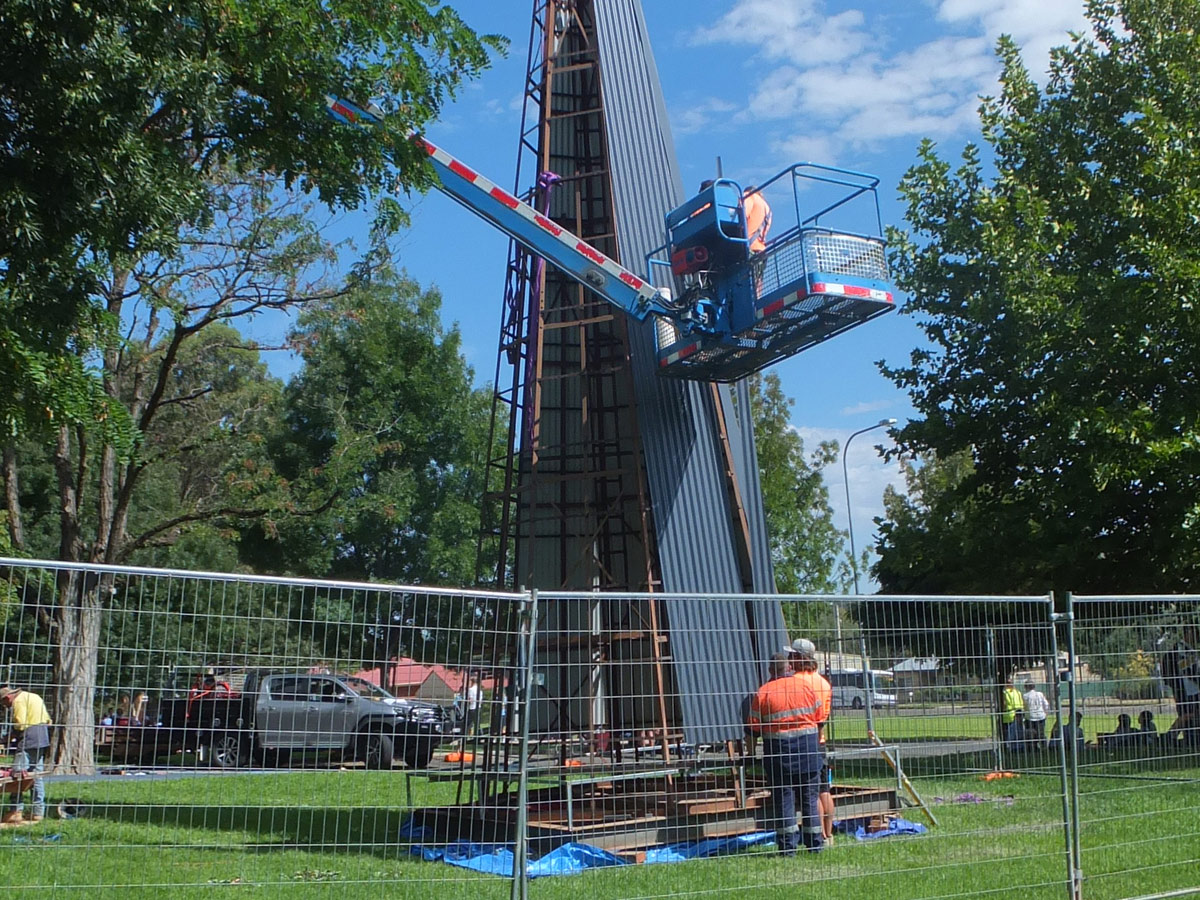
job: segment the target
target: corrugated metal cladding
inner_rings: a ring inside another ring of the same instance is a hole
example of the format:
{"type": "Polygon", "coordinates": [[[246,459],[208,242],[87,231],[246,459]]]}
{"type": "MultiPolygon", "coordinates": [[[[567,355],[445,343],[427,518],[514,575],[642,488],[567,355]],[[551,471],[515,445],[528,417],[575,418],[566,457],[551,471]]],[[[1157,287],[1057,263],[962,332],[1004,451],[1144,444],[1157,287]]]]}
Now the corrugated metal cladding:
{"type": "MultiPolygon", "coordinates": [[[[656,375],[653,322],[631,330],[636,395],[664,589],[669,593],[735,594],[742,590],[725,483],[723,456],[717,436],[715,402],[725,406],[737,475],[751,534],[752,583],[756,592],[774,591],[752,431],[747,420],[748,389],[740,384],[731,395],[730,388],[663,379],[656,375]]],[[[639,0],[594,0],[620,257],[627,266],[641,270],[645,256],[662,242],[664,215],[684,198],[663,96],[639,0]]],[[[671,652],[688,741],[706,743],[740,737],[741,698],[756,688],[765,673],[764,661],[787,637],[778,604],[758,604],[775,611],[754,622],[747,603],[736,599],[676,599],[669,604],[668,625],[671,652]],[[730,667],[729,659],[745,662],[730,667]]]]}

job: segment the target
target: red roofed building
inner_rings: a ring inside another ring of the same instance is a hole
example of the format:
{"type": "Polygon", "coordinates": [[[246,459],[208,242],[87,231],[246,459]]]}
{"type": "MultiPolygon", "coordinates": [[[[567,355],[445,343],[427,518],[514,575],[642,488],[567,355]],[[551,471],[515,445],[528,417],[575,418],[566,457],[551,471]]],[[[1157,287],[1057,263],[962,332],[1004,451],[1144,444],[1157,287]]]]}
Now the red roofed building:
{"type": "MultiPolygon", "coordinates": [[[[388,668],[388,683],[382,686],[396,697],[411,697],[438,702],[451,702],[456,694],[463,691],[466,680],[466,671],[435,664],[423,664],[409,658],[401,658],[391,662],[388,668]]],[[[380,668],[370,668],[354,673],[355,677],[360,678],[380,686],[380,668]]]]}

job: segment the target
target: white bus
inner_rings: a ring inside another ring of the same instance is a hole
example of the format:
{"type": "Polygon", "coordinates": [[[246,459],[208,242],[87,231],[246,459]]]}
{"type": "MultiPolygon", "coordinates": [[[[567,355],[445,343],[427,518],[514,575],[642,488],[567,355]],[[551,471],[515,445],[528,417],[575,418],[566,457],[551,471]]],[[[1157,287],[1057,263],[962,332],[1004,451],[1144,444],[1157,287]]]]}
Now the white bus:
{"type": "Polygon", "coordinates": [[[832,687],[832,708],[844,708],[863,709],[869,703],[874,708],[895,707],[897,702],[892,673],[886,670],[832,669],[825,673],[832,687]]]}

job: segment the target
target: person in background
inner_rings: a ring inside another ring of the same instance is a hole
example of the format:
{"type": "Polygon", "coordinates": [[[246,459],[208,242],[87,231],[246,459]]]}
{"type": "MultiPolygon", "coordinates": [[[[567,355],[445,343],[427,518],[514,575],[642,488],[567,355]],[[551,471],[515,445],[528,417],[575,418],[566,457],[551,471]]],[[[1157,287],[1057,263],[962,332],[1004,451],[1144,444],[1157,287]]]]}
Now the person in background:
{"type": "Polygon", "coordinates": [[[1131,716],[1127,713],[1118,714],[1117,727],[1113,732],[1098,734],[1097,739],[1099,745],[1106,749],[1113,750],[1127,748],[1140,741],[1137,730],[1133,728],[1131,716]]]}
{"type": "Polygon", "coordinates": [[[1163,674],[1173,694],[1176,708],[1176,718],[1166,733],[1166,740],[1173,742],[1181,739],[1186,746],[1200,747],[1200,655],[1197,651],[1198,639],[1196,629],[1190,626],[1183,629],[1182,637],[1163,658],[1163,674]]]}
{"type": "Polygon", "coordinates": [[[22,793],[16,794],[13,809],[3,817],[3,823],[9,826],[40,822],[45,813],[45,789],[42,777],[50,743],[49,727],[52,722],[42,698],[37,694],[22,689],[5,686],[0,688],[0,703],[11,711],[16,741],[16,748],[13,756],[12,771],[16,777],[28,773],[33,775],[31,816],[25,819],[22,793]]]}
{"type": "Polygon", "coordinates": [[[1024,699],[1020,691],[1015,686],[1011,675],[1006,678],[1002,695],[1001,718],[1001,738],[1007,742],[1011,742],[1013,731],[1010,727],[1019,714],[1024,713],[1024,699]]]}
{"type": "Polygon", "coordinates": [[[1084,734],[1082,728],[1082,712],[1076,712],[1074,716],[1074,724],[1069,724],[1061,728],[1057,721],[1051,732],[1049,743],[1051,747],[1057,747],[1066,740],[1068,746],[1072,740],[1078,750],[1083,750],[1085,746],[1084,734]]]}
{"type": "Polygon", "coordinates": [[[472,673],[465,693],[466,709],[466,722],[464,728],[464,735],[468,737],[475,736],[480,728],[480,719],[482,707],[482,691],[478,674],[472,673]]]}
{"type": "Polygon", "coordinates": [[[832,846],[835,811],[835,806],[832,794],[832,767],[826,741],[826,722],[832,707],[832,687],[828,679],[819,674],[815,645],[808,639],[798,638],[787,648],[795,674],[810,678],[821,699],[824,716],[818,726],[818,739],[822,763],[818,781],[818,804],[821,820],[823,843],[832,846]]]}
{"type": "Polygon", "coordinates": [[[1023,698],[1026,721],[1027,738],[1035,748],[1041,749],[1045,746],[1046,736],[1045,730],[1050,704],[1044,694],[1036,688],[1032,681],[1027,680],[1024,684],[1024,691],[1023,698]]]}
{"type": "Polygon", "coordinates": [[[1159,740],[1157,725],[1152,711],[1148,709],[1144,709],[1139,713],[1138,718],[1139,727],[1138,732],[1138,741],[1144,745],[1158,746],[1159,740]]]}
{"type": "Polygon", "coordinates": [[[148,705],[148,696],[145,692],[140,692],[135,695],[130,708],[130,717],[132,725],[145,725],[148,705]]]}
{"type": "Polygon", "coordinates": [[[1006,738],[1006,742],[1010,749],[1017,751],[1026,749],[1026,739],[1027,735],[1023,712],[1019,710],[1014,713],[1014,719],[1007,725],[1006,738]]]}

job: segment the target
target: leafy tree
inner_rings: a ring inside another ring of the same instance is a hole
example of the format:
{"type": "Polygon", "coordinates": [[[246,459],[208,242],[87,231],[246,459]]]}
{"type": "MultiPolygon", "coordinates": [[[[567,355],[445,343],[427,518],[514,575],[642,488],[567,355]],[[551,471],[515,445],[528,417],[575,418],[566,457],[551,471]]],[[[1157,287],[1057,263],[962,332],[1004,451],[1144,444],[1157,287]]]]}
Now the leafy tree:
{"type": "MultiPolygon", "coordinates": [[[[480,475],[489,425],[490,393],[472,387],[472,372],[462,357],[458,330],[442,328],[439,293],[422,289],[406,276],[384,272],[344,296],[334,297],[305,309],[291,337],[304,363],[285,391],[285,425],[272,441],[271,454],[280,474],[291,481],[311,477],[334,502],[320,516],[283,525],[284,541],[268,546],[272,555],[284,548],[296,570],[354,580],[377,580],[400,584],[472,585],[483,488],[480,475]]],[[[383,658],[402,644],[411,652],[425,644],[403,636],[426,628],[444,634],[443,609],[396,595],[395,603],[357,612],[354,619],[373,622],[372,646],[386,648],[383,658]]],[[[363,647],[345,646],[343,655],[363,654],[363,647]]],[[[473,615],[471,604],[457,604],[462,615],[473,615]]],[[[422,651],[447,650],[438,642],[422,651]]],[[[381,655],[375,648],[365,658],[381,655]]]]}
{"type": "Polygon", "coordinates": [[[884,491],[884,515],[879,524],[877,548],[879,556],[871,570],[883,594],[941,594],[954,591],[982,594],[991,593],[994,578],[995,555],[985,536],[970,533],[970,529],[983,523],[980,517],[969,514],[970,500],[965,505],[955,492],[973,470],[970,454],[963,451],[948,459],[942,459],[928,451],[915,460],[899,460],[907,491],[899,492],[890,484],[884,491]]]}
{"type": "MultiPolygon", "coordinates": [[[[285,266],[269,272],[279,287],[259,302],[237,293],[238,277],[230,276],[235,296],[194,307],[152,262],[179,259],[189,236],[212,226],[215,174],[271,172],[281,188],[316,192],[331,207],[354,207],[380,192],[425,187],[432,177],[421,150],[405,136],[426,124],[461,83],[485,66],[499,39],[477,37],[452,10],[431,0],[349,0],[339,3],[269,0],[181,0],[165,5],[146,0],[60,4],[13,0],[0,18],[0,335],[0,424],[3,428],[9,534],[23,536],[20,511],[10,504],[20,493],[9,447],[30,434],[49,437],[58,491],[60,559],[114,562],[137,545],[128,539],[136,485],[151,460],[145,435],[164,403],[187,403],[186,395],[170,395],[170,372],[182,343],[201,328],[234,316],[225,300],[247,313],[294,295],[285,266]],[[390,116],[388,128],[376,134],[338,125],[325,114],[328,95],[375,99],[390,116]],[[122,338],[133,295],[145,300],[150,316],[133,324],[147,336],[143,348],[122,338]],[[95,485],[95,517],[84,516],[86,492],[95,485]],[[160,340],[156,329],[161,315],[171,319],[170,335],[160,340]],[[161,364],[138,367],[156,353],[161,364]]],[[[110,584],[89,586],[64,570],[50,640],[56,651],[57,715],[64,726],[55,756],[60,769],[89,769],[93,715],[86,691],[94,679],[103,597],[110,584]]],[[[272,473],[255,472],[235,480],[230,516],[260,505],[272,473]]],[[[253,276],[266,283],[254,249],[279,246],[270,229],[246,238],[253,276]]],[[[376,222],[388,228],[401,220],[395,203],[383,203],[376,222]]]]}
{"type": "MultiPolygon", "coordinates": [[[[807,457],[802,437],[790,423],[790,410],[795,402],[784,394],[778,374],[753,375],[750,382],[752,416],[764,505],[777,590],[782,593],[809,594],[834,593],[848,584],[844,548],[846,533],[836,528],[822,469],[838,460],[837,442],[823,442],[807,457]]],[[[785,610],[791,630],[828,626],[832,621],[832,608],[823,604],[787,604],[785,610]]]]}
{"type": "MultiPolygon", "coordinates": [[[[230,323],[338,293],[343,287],[326,279],[333,252],[320,238],[305,205],[278,189],[274,179],[230,177],[212,184],[209,226],[183,234],[180,257],[134,257],[104,273],[100,286],[105,315],[122,324],[126,334],[101,344],[98,355],[86,344],[73,345],[80,367],[96,366],[108,408],[121,411],[133,431],[81,420],[31,431],[21,444],[11,442],[6,453],[6,502],[11,536],[26,535],[24,549],[67,559],[121,564],[140,552],[171,545],[193,527],[226,525],[283,509],[294,515],[301,489],[278,478],[266,455],[265,426],[277,413],[280,385],[268,376],[257,353],[230,323]],[[35,476],[50,468],[58,502],[36,506],[57,521],[53,531],[40,523],[26,530],[18,476],[26,463],[35,476]],[[29,540],[49,537],[57,546],[33,547],[29,540]]],[[[55,658],[56,719],[63,724],[55,756],[61,768],[85,769],[91,766],[92,709],[88,691],[94,682],[110,575],[93,584],[63,569],[54,605],[39,605],[38,621],[55,658]]]]}
{"type": "MultiPolygon", "coordinates": [[[[462,82],[485,67],[501,39],[476,36],[451,9],[431,0],[347,0],[330,4],[313,0],[201,0],[46,3],[41,0],[11,0],[0,19],[0,318],[0,377],[8,388],[0,398],[0,421],[7,431],[24,419],[117,424],[120,414],[88,367],[86,350],[102,344],[121,323],[104,312],[102,274],[154,253],[170,257],[180,245],[181,228],[206,224],[212,175],[218,168],[276,173],[285,187],[314,191],[331,206],[356,207],[373,194],[429,186],[432,177],[421,150],[405,136],[426,126],[462,82]],[[328,94],[377,100],[391,119],[386,133],[369,133],[337,124],[325,113],[328,94]]],[[[380,223],[395,224],[400,217],[394,203],[382,207],[380,223]]]]}
{"type": "Polygon", "coordinates": [[[920,415],[897,433],[898,452],[955,461],[958,477],[941,487],[922,518],[900,508],[882,535],[883,575],[951,591],[1040,592],[1053,588],[1110,593],[1194,591],[1200,578],[1200,378],[1200,161],[1193,138],[1200,130],[1200,6],[1189,0],[1093,0],[1087,7],[1094,34],[1056,51],[1044,90],[1032,81],[1013,42],[1002,38],[998,51],[1003,67],[1000,96],[983,101],[980,118],[995,172],[990,178],[980,150],[970,145],[955,170],[926,141],[901,186],[911,232],[892,234],[898,284],[913,296],[906,311],[919,317],[930,346],[913,352],[909,364],[883,371],[909,394],[920,415]],[[935,533],[952,517],[951,540],[939,541],[935,533]]]}

